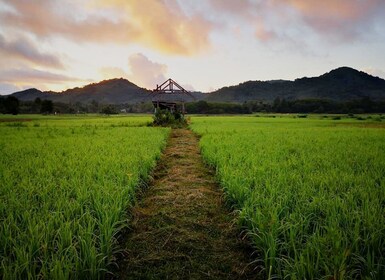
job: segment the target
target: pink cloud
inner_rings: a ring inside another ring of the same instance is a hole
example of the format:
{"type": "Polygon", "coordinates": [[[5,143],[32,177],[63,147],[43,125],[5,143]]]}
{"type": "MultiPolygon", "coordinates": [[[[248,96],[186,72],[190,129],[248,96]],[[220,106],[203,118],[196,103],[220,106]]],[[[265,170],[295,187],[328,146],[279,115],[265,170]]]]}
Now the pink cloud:
{"type": "Polygon", "coordinates": [[[0,55],[5,57],[19,60],[36,65],[38,65],[55,68],[64,68],[63,64],[59,58],[51,54],[47,54],[40,51],[38,49],[32,42],[24,38],[20,38],[16,40],[12,41],[6,40],[0,33],[0,55]]]}
{"type": "Polygon", "coordinates": [[[255,31],[255,35],[257,39],[263,42],[267,42],[277,38],[278,36],[275,32],[268,28],[266,24],[261,20],[257,20],[256,23],[255,31]]]}
{"type": "Polygon", "coordinates": [[[161,84],[166,80],[167,66],[164,64],[157,63],[150,60],[140,52],[129,57],[129,66],[131,71],[131,75],[129,75],[129,79],[133,82],[141,86],[151,89],[155,88],[157,84],[161,84]]]}
{"type": "Polygon", "coordinates": [[[202,16],[196,14],[190,15],[185,14],[176,1],[141,0],[119,1],[96,0],[98,5],[81,6],[81,4],[69,6],[69,8],[63,9],[67,2],[56,0],[38,0],[34,1],[20,0],[5,1],[14,11],[4,11],[0,12],[1,21],[4,26],[10,29],[16,29],[30,32],[41,38],[49,38],[57,36],[66,38],[73,41],[84,42],[118,43],[122,44],[131,43],[138,43],[166,53],[182,55],[192,55],[200,52],[210,47],[209,36],[212,24],[202,16]],[[116,16],[104,16],[102,12],[107,6],[116,16]]]}
{"type": "Polygon", "coordinates": [[[105,4],[120,9],[126,9],[129,15],[131,25],[139,32],[134,36],[136,41],[160,50],[166,53],[175,54],[193,55],[207,49],[210,45],[209,34],[212,28],[212,24],[202,16],[197,14],[186,15],[176,0],[163,1],[155,0],[130,0],[132,1],[118,0],[113,1],[101,0],[105,4]]]}
{"type": "Polygon", "coordinates": [[[286,5],[292,8],[308,26],[320,34],[326,35],[345,40],[350,40],[358,36],[363,32],[360,27],[365,26],[381,13],[379,11],[385,12],[385,2],[381,0],[327,0],[319,1],[297,0],[289,0],[284,3],[280,1],[274,1],[278,5],[286,5]]]}

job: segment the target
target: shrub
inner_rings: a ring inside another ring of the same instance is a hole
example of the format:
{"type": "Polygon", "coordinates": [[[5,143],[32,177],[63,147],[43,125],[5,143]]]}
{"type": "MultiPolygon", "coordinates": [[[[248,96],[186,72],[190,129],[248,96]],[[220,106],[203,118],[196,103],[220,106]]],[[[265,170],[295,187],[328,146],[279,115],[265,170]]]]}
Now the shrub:
{"type": "Polygon", "coordinates": [[[153,125],[158,126],[182,127],[187,125],[187,122],[183,115],[179,112],[172,113],[168,110],[160,110],[160,109],[155,112],[154,118],[153,125]]]}

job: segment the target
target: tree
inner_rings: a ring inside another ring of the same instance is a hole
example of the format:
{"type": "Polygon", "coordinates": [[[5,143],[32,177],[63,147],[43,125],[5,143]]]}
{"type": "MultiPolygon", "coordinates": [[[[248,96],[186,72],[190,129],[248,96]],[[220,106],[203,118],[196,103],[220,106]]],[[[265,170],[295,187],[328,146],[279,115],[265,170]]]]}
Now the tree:
{"type": "Polygon", "coordinates": [[[50,100],[44,100],[42,101],[41,102],[41,107],[40,111],[42,114],[46,114],[53,113],[53,102],[50,100]]]}
{"type": "Polygon", "coordinates": [[[8,96],[4,101],[4,105],[5,111],[6,114],[10,114],[17,115],[19,112],[19,101],[16,97],[12,96],[8,96]]]}
{"type": "Polygon", "coordinates": [[[42,98],[37,97],[36,99],[35,97],[34,103],[38,105],[41,105],[42,100],[40,99],[42,98]]]}
{"type": "Polygon", "coordinates": [[[5,98],[2,98],[0,95],[0,113],[5,114],[6,113],[5,110],[4,101],[5,103],[5,98]]]}
{"type": "Polygon", "coordinates": [[[101,111],[102,114],[110,115],[113,114],[118,114],[118,113],[115,107],[111,105],[106,105],[101,111]]]}

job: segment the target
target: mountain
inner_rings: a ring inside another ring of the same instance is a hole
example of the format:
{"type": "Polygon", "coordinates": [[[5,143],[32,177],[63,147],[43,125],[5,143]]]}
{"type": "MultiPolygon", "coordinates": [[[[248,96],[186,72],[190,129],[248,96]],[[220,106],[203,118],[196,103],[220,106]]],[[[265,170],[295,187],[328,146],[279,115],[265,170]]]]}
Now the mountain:
{"type": "Polygon", "coordinates": [[[53,92],[51,91],[43,92],[36,89],[30,89],[14,93],[12,95],[23,101],[32,101],[38,98],[51,100],[55,102],[70,103],[91,103],[92,101],[96,101],[100,103],[111,104],[116,104],[127,103],[132,104],[151,100],[149,93],[151,92],[136,85],[125,79],[119,78],[121,79],[112,79],[90,84],[80,88],[75,88],[60,92],[53,92]]]}
{"type": "MultiPolygon", "coordinates": [[[[185,96],[181,99],[188,102],[192,101],[205,100],[209,102],[225,102],[242,103],[246,101],[259,101],[272,102],[277,98],[289,100],[312,99],[325,99],[335,101],[345,101],[361,99],[368,96],[371,100],[385,100],[385,80],[348,67],[342,67],[331,71],[318,77],[309,78],[305,77],[293,81],[285,80],[259,81],[248,81],[235,86],[225,87],[211,93],[191,92],[195,99],[185,96]]],[[[127,80],[122,78],[118,79],[112,79],[87,85],[81,88],[75,88],[60,92],[53,92],[51,91],[43,92],[37,89],[30,89],[14,93],[12,95],[23,101],[33,101],[38,97],[42,99],[48,99],[55,102],[72,103],[90,103],[94,101],[107,104],[120,104],[125,103],[132,104],[151,101],[151,91],[141,88],[127,80]]]]}
{"type": "Polygon", "coordinates": [[[51,95],[47,93],[41,91],[35,88],[30,88],[32,89],[29,89],[17,92],[12,94],[12,95],[20,100],[27,101],[31,100],[35,100],[37,98],[45,99],[49,99],[51,95]]]}
{"type": "Polygon", "coordinates": [[[218,102],[227,102],[242,103],[246,101],[253,100],[266,101],[270,102],[277,98],[289,100],[308,99],[326,99],[336,101],[346,101],[368,97],[373,100],[385,100],[385,80],[348,67],[342,67],[331,71],[318,77],[308,78],[301,78],[294,81],[281,80],[267,81],[250,81],[242,83],[236,86],[225,87],[209,94],[205,101],[218,102]]]}

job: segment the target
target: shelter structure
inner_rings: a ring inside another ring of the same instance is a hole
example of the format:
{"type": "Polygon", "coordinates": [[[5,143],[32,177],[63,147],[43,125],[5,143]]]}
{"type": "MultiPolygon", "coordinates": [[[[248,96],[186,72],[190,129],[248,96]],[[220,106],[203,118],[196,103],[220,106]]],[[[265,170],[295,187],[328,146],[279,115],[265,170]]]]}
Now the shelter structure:
{"type": "Polygon", "coordinates": [[[165,109],[170,111],[172,113],[178,113],[185,114],[185,105],[184,107],[185,102],[191,100],[195,100],[195,98],[190,92],[186,90],[172,79],[169,79],[160,85],[156,86],[152,93],[152,101],[155,111],[155,112],[160,109],[163,110],[165,109]]]}

